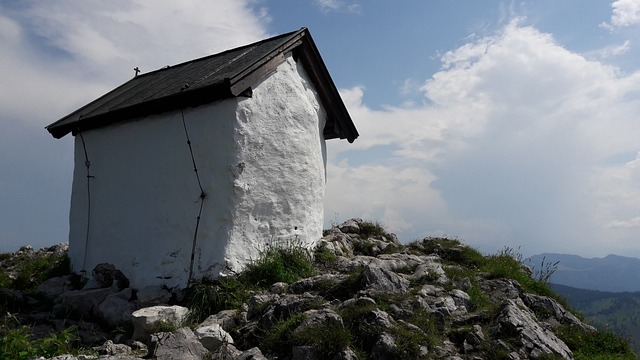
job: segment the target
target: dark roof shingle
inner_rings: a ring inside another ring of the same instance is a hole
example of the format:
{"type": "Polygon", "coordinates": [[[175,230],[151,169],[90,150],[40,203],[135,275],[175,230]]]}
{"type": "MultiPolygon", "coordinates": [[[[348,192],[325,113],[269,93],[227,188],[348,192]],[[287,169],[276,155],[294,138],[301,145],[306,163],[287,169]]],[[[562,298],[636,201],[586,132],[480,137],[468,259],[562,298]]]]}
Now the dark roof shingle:
{"type": "Polygon", "coordinates": [[[327,113],[327,121],[324,131],[325,139],[340,138],[352,142],[358,137],[358,133],[307,29],[302,29],[213,55],[189,61],[137,76],[101,97],[46,127],[55,138],[60,138],[71,132],[75,135],[79,131],[105,126],[111,123],[148,115],[201,104],[243,94],[261,77],[281,63],[288,52],[293,52],[295,58],[302,62],[317,91],[327,113]]]}

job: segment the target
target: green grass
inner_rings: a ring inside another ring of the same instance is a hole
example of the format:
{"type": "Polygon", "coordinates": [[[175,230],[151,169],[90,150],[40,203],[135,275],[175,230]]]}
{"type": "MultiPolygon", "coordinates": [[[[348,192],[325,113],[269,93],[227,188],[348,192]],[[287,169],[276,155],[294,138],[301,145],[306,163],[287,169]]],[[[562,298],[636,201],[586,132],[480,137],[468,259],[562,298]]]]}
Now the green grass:
{"type": "Polygon", "coordinates": [[[70,264],[69,259],[66,253],[37,253],[33,256],[22,256],[17,259],[15,264],[17,275],[12,281],[4,271],[0,272],[0,287],[8,287],[20,290],[33,290],[45,280],[54,277],[66,275],[70,275],[70,264]]]}
{"type": "Polygon", "coordinates": [[[65,354],[78,354],[78,339],[76,335],[77,329],[73,326],[68,328],[61,332],[51,332],[48,337],[32,341],[30,328],[23,325],[19,325],[16,319],[8,315],[0,326],[0,359],[31,359],[42,356],[48,358],[65,354]]]}
{"type": "Polygon", "coordinates": [[[251,287],[242,281],[237,277],[229,276],[231,277],[222,277],[215,281],[196,281],[188,286],[185,297],[186,304],[190,311],[188,317],[188,321],[194,323],[199,323],[205,320],[209,315],[217,313],[222,310],[239,308],[248,298],[251,287]]]}
{"type": "Polygon", "coordinates": [[[210,315],[226,309],[238,309],[249,297],[249,291],[259,289],[268,289],[273,283],[280,282],[291,283],[300,279],[312,276],[315,274],[313,259],[306,249],[289,244],[270,247],[260,255],[258,259],[250,263],[242,273],[209,281],[196,281],[189,285],[186,292],[185,301],[187,306],[190,310],[189,322],[200,322],[210,315]]]}
{"type": "Polygon", "coordinates": [[[364,221],[359,224],[361,238],[366,239],[372,237],[383,236],[388,239],[391,239],[391,236],[384,228],[379,222],[368,221],[364,221]]]}
{"type": "Polygon", "coordinates": [[[628,341],[613,333],[608,331],[589,332],[581,329],[575,326],[564,325],[554,329],[555,334],[572,350],[575,360],[585,360],[589,359],[610,360],[618,359],[622,360],[631,359],[637,359],[628,341]]]}
{"type": "Polygon", "coordinates": [[[307,250],[294,244],[287,244],[272,246],[262,253],[258,259],[247,266],[240,276],[243,282],[249,283],[264,288],[270,287],[273,283],[280,282],[291,283],[303,278],[309,277],[314,275],[314,265],[312,256],[307,250]]]}
{"type": "Polygon", "coordinates": [[[262,331],[265,335],[261,342],[261,348],[267,351],[267,353],[279,355],[283,355],[291,352],[291,347],[295,344],[291,336],[293,332],[302,322],[305,319],[306,315],[298,313],[279,321],[269,328],[262,331]]]}
{"type": "Polygon", "coordinates": [[[292,341],[295,345],[303,345],[312,346],[316,355],[323,359],[331,359],[341,351],[349,347],[352,341],[352,336],[348,329],[338,324],[323,324],[318,326],[310,327],[294,332],[291,337],[292,341]]]}
{"type": "Polygon", "coordinates": [[[476,269],[484,265],[486,259],[484,255],[472,247],[463,245],[459,240],[439,237],[428,237],[424,239],[407,244],[407,249],[411,252],[423,255],[430,255],[436,253],[441,257],[445,264],[455,264],[466,267],[470,269],[476,269]]]}

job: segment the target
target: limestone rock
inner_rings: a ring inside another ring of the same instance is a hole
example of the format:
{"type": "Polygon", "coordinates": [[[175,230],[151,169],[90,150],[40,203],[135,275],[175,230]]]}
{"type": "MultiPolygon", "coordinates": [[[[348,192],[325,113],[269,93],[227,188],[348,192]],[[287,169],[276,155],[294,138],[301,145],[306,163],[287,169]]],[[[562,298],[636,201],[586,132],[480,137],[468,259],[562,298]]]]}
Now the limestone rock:
{"type": "Polygon", "coordinates": [[[48,279],[44,281],[37,287],[36,292],[43,294],[49,298],[54,299],[66,292],[72,290],[72,285],[69,276],[63,276],[59,277],[55,277],[48,279]]]}
{"type": "Polygon", "coordinates": [[[507,299],[503,304],[498,315],[494,320],[494,324],[492,329],[495,335],[517,336],[522,344],[523,349],[527,354],[533,358],[537,358],[545,354],[556,354],[566,359],[573,359],[572,353],[565,343],[556,337],[554,333],[540,326],[535,319],[535,314],[534,316],[519,298],[515,300],[507,299]]]}
{"type": "Polygon", "coordinates": [[[158,360],[202,360],[209,354],[208,350],[199,342],[195,334],[188,328],[181,328],[171,334],[166,332],[153,334],[151,337],[151,356],[153,356],[158,360]]]}
{"type": "Polygon", "coordinates": [[[230,344],[224,344],[215,351],[211,355],[211,360],[234,360],[238,358],[242,353],[242,351],[238,350],[234,345],[230,344]]]}
{"type": "Polygon", "coordinates": [[[239,312],[238,310],[223,310],[215,314],[211,315],[204,320],[200,325],[200,327],[208,326],[213,325],[219,325],[224,330],[228,332],[240,325],[239,312]]]}
{"type": "Polygon", "coordinates": [[[256,347],[250,349],[243,352],[234,360],[267,360],[267,359],[262,353],[260,349],[256,347]]]}
{"type": "Polygon", "coordinates": [[[320,360],[318,356],[316,356],[315,352],[312,346],[294,346],[292,349],[292,360],[320,360]]]}
{"type": "Polygon", "coordinates": [[[221,326],[217,324],[212,324],[214,325],[201,326],[195,329],[194,333],[198,339],[202,344],[205,348],[211,352],[217,351],[223,344],[232,344],[234,343],[233,339],[230,334],[223,330],[221,326]]]}
{"type": "Polygon", "coordinates": [[[409,281],[391,271],[378,267],[368,265],[364,268],[363,275],[365,284],[375,293],[404,293],[408,291],[409,287],[409,281]]]}
{"type": "Polygon", "coordinates": [[[346,234],[347,233],[359,234],[360,232],[360,228],[359,223],[363,222],[362,221],[361,219],[350,219],[339,225],[337,227],[341,232],[346,234]]]}
{"type": "Polygon", "coordinates": [[[105,300],[100,303],[94,310],[95,315],[101,319],[107,324],[112,327],[115,327],[132,319],[132,314],[136,309],[136,304],[130,301],[132,294],[132,290],[128,288],[120,292],[108,295],[105,300]]]}
{"type": "Polygon", "coordinates": [[[179,326],[183,323],[188,313],[188,309],[185,307],[175,305],[173,306],[156,306],[140,309],[132,313],[132,321],[134,328],[133,339],[140,340],[145,340],[151,333],[154,329],[154,325],[161,321],[168,322],[179,326]]]}
{"type": "Polygon", "coordinates": [[[107,340],[104,344],[98,347],[95,347],[92,349],[102,355],[116,355],[120,356],[125,355],[132,355],[132,349],[128,346],[124,344],[114,344],[112,340],[107,340]]]}
{"type": "Polygon", "coordinates": [[[549,297],[532,294],[523,294],[521,298],[525,304],[535,312],[540,314],[544,314],[548,315],[547,318],[550,318],[556,322],[562,324],[574,325],[579,327],[586,331],[596,331],[595,328],[582,322],[574,315],[565,309],[555,300],[549,297]]]}
{"type": "Polygon", "coordinates": [[[93,310],[110,295],[117,291],[117,289],[109,288],[98,288],[100,289],[82,290],[74,290],[63,293],[56,300],[56,306],[54,307],[54,311],[71,311],[83,316],[87,316],[93,314],[93,310]]]}

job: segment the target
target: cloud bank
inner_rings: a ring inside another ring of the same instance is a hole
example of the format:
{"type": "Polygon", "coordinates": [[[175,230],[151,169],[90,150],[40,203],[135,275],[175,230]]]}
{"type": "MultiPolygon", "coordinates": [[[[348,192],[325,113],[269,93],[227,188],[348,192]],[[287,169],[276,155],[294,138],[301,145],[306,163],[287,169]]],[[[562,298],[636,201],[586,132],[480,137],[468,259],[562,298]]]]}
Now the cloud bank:
{"type": "Polygon", "coordinates": [[[640,72],[624,74],[614,67],[585,58],[562,47],[553,37],[515,19],[498,33],[466,44],[441,56],[442,69],[423,83],[421,90],[425,98],[424,105],[408,108],[387,108],[381,111],[371,110],[363,101],[364,89],[356,87],[342,92],[362,137],[352,146],[336,146],[331,156],[327,218],[334,213],[356,213],[378,218],[408,240],[428,234],[456,235],[484,249],[496,249],[504,245],[519,246],[527,253],[554,251],[598,255],[605,251],[633,252],[639,256],[637,234],[626,230],[637,226],[640,212],[640,176],[638,160],[640,124],[636,118],[640,110],[640,72]],[[388,151],[366,163],[361,163],[362,152],[374,153],[381,147],[388,151]]]}

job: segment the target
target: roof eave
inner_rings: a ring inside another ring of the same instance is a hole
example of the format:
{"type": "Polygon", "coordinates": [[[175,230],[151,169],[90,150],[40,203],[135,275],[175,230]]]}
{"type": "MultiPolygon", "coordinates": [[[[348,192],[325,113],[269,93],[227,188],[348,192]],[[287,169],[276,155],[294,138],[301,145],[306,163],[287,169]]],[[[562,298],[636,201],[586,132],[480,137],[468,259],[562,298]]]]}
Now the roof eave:
{"type": "Polygon", "coordinates": [[[78,132],[101,127],[127,119],[133,119],[151,114],[157,114],[186,107],[192,107],[234,96],[230,91],[228,79],[226,81],[209,86],[193,90],[189,90],[176,94],[152,100],[127,107],[91,116],[84,121],[82,114],[82,108],[60,120],[46,127],[53,137],[59,139],[70,133],[74,135],[78,132]],[[60,124],[65,120],[69,123],[60,124]]]}

